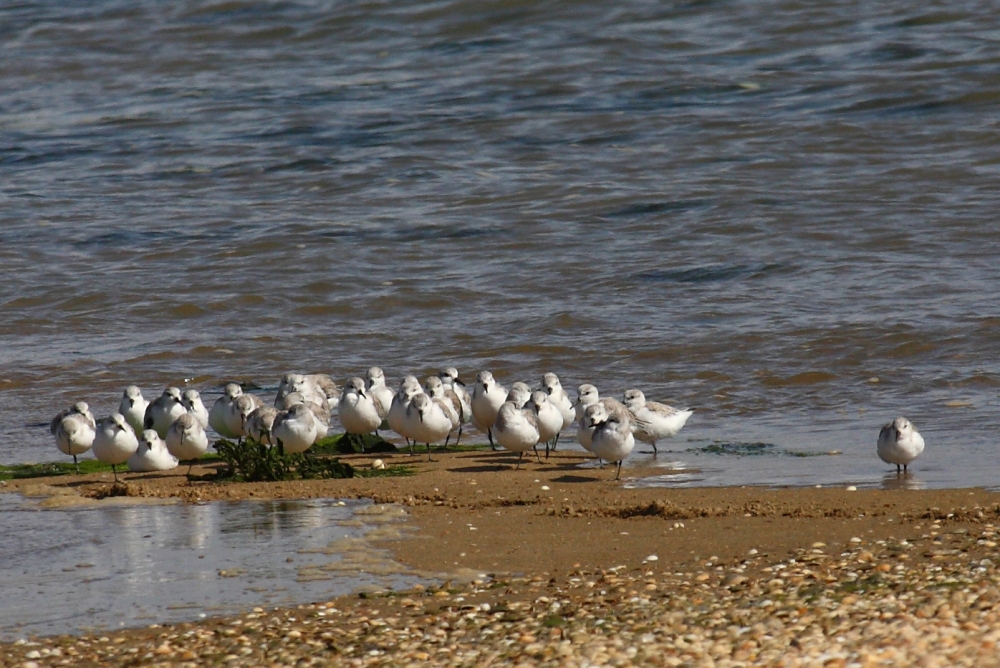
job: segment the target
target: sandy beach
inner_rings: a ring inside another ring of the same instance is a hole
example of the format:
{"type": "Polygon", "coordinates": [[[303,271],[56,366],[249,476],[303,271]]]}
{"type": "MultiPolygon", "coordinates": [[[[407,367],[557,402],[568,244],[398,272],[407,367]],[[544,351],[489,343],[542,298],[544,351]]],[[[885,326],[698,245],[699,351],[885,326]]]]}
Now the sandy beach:
{"type": "MultiPolygon", "coordinates": [[[[433,577],[436,585],[405,592],[368,592],[287,610],[256,609],[238,617],[116,632],[109,636],[44,638],[0,647],[3,665],[138,665],[225,662],[232,665],[398,665],[410,662],[456,665],[595,664],[720,665],[996,665],[1000,600],[996,568],[1000,494],[975,489],[938,491],[756,488],[628,489],[607,470],[577,468],[581,453],[557,452],[545,464],[526,463],[516,472],[509,454],[473,451],[434,454],[435,461],[399,455],[384,459],[414,467],[411,476],[251,484],[210,482],[211,467],[195,468],[191,481],[178,474],[129,474],[125,483],[114,488],[108,474],[7,481],[2,490],[21,492],[52,508],[111,503],[292,498],[368,498],[404,513],[407,531],[384,532],[377,539],[399,569],[433,577]]],[[[357,467],[369,465],[373,457],[347,457],[357,467]]],[[[652,474],[653,470],[631,469],[626,479],[652,474]]]]}

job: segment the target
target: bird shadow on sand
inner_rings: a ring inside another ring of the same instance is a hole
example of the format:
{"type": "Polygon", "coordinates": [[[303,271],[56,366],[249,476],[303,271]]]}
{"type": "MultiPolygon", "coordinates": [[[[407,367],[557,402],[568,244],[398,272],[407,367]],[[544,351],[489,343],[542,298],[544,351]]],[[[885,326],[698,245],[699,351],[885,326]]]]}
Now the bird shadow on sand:
{"type": "Polygon", "coordinates": [[[603,478],[594,476],[594,477],[589,476],[571,475],[563,475],[552,479],[552,482],[559,483],[586,483],[599,482],[603,480],[603,478]]]}

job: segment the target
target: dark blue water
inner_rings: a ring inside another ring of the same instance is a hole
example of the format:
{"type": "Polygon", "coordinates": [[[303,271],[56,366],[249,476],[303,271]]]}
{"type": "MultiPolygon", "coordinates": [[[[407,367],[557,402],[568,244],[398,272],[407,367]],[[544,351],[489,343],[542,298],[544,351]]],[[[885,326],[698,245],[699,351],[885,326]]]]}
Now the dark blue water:
{"type": "MultiPolygon", "coordinates": [[[[123,385],[136,382],[149,394],[183,381],[210,393],[227,379],[249,380],[271,388],[287,370],[324,371],[342,380],[378,363],[392,381],[454,364],[469,378],[482,367],[508,382],[559,372],[568,387],[591,381],[609,395],[639,386],[650,398],[699,408],[684,434],[704,442],[759,440],[784,448],[844,451],[845,480],[882,472],[872,450],[879,426],[900,413],[912,419],[928,441],[927,485],[998,484],[990,462],[1000,426],[1000,337],[997,128],[1000,21],[992,5],[974,2],[540,2],[234,2],[41,2],[0,7],[0,377],[1,462],[57,458],[41,424],[74,399],[87,399],[104,414],[115,407],[123,385]]],[[[794,484],[812,484],[815,468],[790,476],[794,484]]]]}

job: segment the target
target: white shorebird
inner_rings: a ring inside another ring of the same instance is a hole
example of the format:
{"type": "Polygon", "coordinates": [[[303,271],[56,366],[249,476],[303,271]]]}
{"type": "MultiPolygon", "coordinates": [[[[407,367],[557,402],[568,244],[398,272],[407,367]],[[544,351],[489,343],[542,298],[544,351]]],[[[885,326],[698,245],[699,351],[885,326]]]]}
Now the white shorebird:
{"type": "Polygon", "coordinates": [[[339,402],[341,394],[340,390],[328,375],[322,374],[313,374],[307,375],[292,373],[285,373],[280,382],[273,407],[283,410],[289,408],[286,398],[290,393],[298,393],[308,402],[314,402],[321,405],[325,405],[329,408],[335,408],[339,402]]]}
{"type": "Polygon", "coordinates": [[[512,384],[506,396],[505,401],[514,403],[519,408],[524,408],[531,398],[532,392],[531,388],[525,383],[521,382],[516,382],[512,384]]]}
{"type": "Polygon", "coordinates": [[[327,435],[331,418],[331,411],[328,404],[325,400],[321,402],[306,399],[296,392],[286,395],[285,402],[290,409],[293,405],[302,404],[308,408],[314,417],[316,433],[314,443],[327,435]]]}
{"type": "Polygon", "coordinates": [[[539,463],[542,463],[535,449],[540,439],[540,435],[536,415],[533,410],[520,408],[512,401],[506,401],[500,408],[493,428],[495,432],[497,442],[506,449],[519,454],[517,465],[514,470],[518,470],[524,454],[529,450],[534,450],[539,463]]]}
{"type": "Polygon", "coordinates": [[[100,461],[112,465],[114,480],[118,481],[116,468],[118,464],[123,464],[138,450],[138,442],[134,430],[127,422],[121,413],[115,412],[98,423],[92,446],[95,457],[100,461]]]}
{"type": "Polygon", "coordinates": [[[614,416],[631,429],[635,427],[634,418],[626,407],[620,402],[612,398],[600,398],[597,388],[590,384],[581,384],[578,389],[578,399],[575,405],[579,425],[577,435],[578,442],[587,450],[593,452],[591,445],[591,438],[594,428],[594,424],[588,417],[586,413],[590,406],[601,404],[609,416],[614,416]]]}
{"type": "Polygon", "coordinates": [[[401,380],[399,389],[394,397],[386,417],[390,428],[405,439],[409,445],[412,438],[408,430],[406,412],[413,397],[422,392],[419,382],[415,376],[407,375],[401,380]]]}
{"type": "MultiPolygon", "coordinates": [[[[338,413],[343,426],[347,434],[365,435],[376,432],[382,421],[374,397],[367,392],[365,380],[359,377],[353,377],[345,384],[338,408],[338,413]]],[[[365,452],[362,440],[362,452],[365,452]]]]}
{"type": "Polygon", "coordinates": [[[302,453],[309,449],[318,439],[318,421],[308,406],[303,403],[296,403],[284,411],[279,412],[274,421],[272,436],[281,452],[292,454],[302,453]]]}
{"type": "Polygon", "coordinates": [[[385,420],[391,407],[393,398],[395,393],[386,385],[384,373],[382,369],[378,367],[372,367],[367,370],[365,386],[366,393],[372,400],[381,419],[385,420]]]}
{"type": "MultiPolygon", "coordinates": [[[[556,374],[551,372],[543,375],[542,382],[542,388],[549,396],[549,402],[553,404],[560,412],[563,418],[563,424],[560,431],[569,428],[576,418],[576,414],[574,409],[572,400],[561,384],[560,380],[556,374]]],[[[552,449],[554,450],[558,443],[559,434],[557,434],[552,449]]]]}
{"type": "Polygon", "coordinates": [[[461,401],[453,390],[446,390],[439,376],[429,376],[425,382],[425,392],[441,409],[451,422],[452,426],[451,432],[445,439],[445,448],[449,443],[451,434],[462,429],[462,408],[461,401]]]}
{"type": "Polygon", "coordinates": [[[170,470],[178,466],[178,459],[168,451],[164,442],[154,430],[150,429],[143,432],[138,439],[138,447],[135,453],[128,458],[127,462],[129,470],[136,472],[149,472],[170,470]]]}
{"type": "Polygon", "coordinates": [[[66,417],[72,415],[77,415],[83,418],[89,425],[92,429],[96,429],[96,422],[86,402],[79,401],[57,414],[50,423],[50,433],[55,435],[61,421],[66,417]]]}
{"type": "Polygon", "coordinates": [[[491,447],[495,448],[492,430],[500,408],[506,400],[507,390],[496,382],[491,372],[486,370],[478,372],[471,397],[472,419],[473,425],[481,431],[487,433],[491,447]]]}
{"type": "Polygon", "coordinates": [[[451,389],[459,398],[462,403],[463,424],[472,420],[471,396],[467,390],[465,385],[459,378],[459,372],[455,367],[450,367],[441,371],[438,375],[444,385],[446,390],[451,389]]]}
{"type": "Polygon", "coordinates": [[[134,385],[130,385],[125,388],[118,410],[137,434],[142,432],[145,413],[148,403],[143,396],[139,387],[134,385]]]}
{"type": "Polygon", "coordinates": [[[174,421],[186,412],[182,402],[181,390],[172,386],[165,389],[162,395],[148,405],[144,417],[143,425],[145,429],[153,429],[159,434],[161,438],[165,438],[167,432],[174,421]]]}
{"type": "Polygon", "coordinates": [[[79,468],[77,457],[91,448],[95,437],[95,427],[88,421],[87,416],[79,413],[70,413],[61,419],[54,429],[54,435],[58,449],[65,454],[72,456],[78,474],[79,468]]]}
{"type": "Polygon", "coordinates": [[[628,419],[623,420],[617,415],[608,412],[604,404],[599,403],[587,408],[587,417],[594,426],[591,442],[591,449],[599,459],[613,463],[617,463],[617,469],[615,480],[619,479],[623,460],[632,452],[635,442],[628,419]]]}
{"type": "Polygon", "coordinates": [[[446,440],[452,429],[452,422],[439,405],[426,394],[422,392],[413,396],[406,410],[406,428],[411,435],[414,442],[424,442],[427,446],[428,461],[431,461],[430,447],[431,443],[440,443],[446,440]]]}
{"type": "Polygon", "coordinates": [[[203,402],[198,391],[193,389],[188,389],[183,392],[182,397],[182,404],[187,412],[194,415],[203,429],[207,429],[209,425],[209,413],[203,402]]]}
{"type": "Polygon", "coordinates": [[[226,426],[230,433],[232,433],[239,439],[247,436],[246,425],[246,421],[253,412],[264,405],[262,400],[258,396],[247,394],[242,394],[234,399],[225,417],[226,426]]]}
{"type": "Polygon", "coordinates": [[[225,386],[223,395],[215,401],[209,413],[209,424],[215,432],[224,438],[231,439],[240,437],[241,435],[234,432],[228,427],[228,416],[235,413],[233,406],[234,402],[239,396],[243,395],[242,387],[236,383],[229,383],[225,386]]]}
{"type": "Polygon", "coordinates": [[[248,437],[259,443],[272,446],[276,444],[272,436],[273,426],[276,417],[279,411],[271,406],[262,406],[256,408],[247,418],[245,422],[245,430],[248,437]]]}
{"type": "Polygon", "coordinates": [[[311,383],[323,394],[331,411],[337,408],[342,395],[341,389],[331,377],[327,374],[308,374],[305,379],[311,383]]]}
{"type": "Polygon", "coordinates": [[[550,396],[544,391],[539,390],[532,393],[531,399],[525,407],[535,411],[537,425],[539,433],[539,442],[546,443],[546,456],[549,456],[550,447],[556,439],[564,424],[563,416],[559,409],[550,401],[550,396]]]}
{"type": "Polygon", "coordinates": [[[637,439],[652,445],[654,454],[657,453],[656,442],[661,439],[673,437],[680,431],[694,411],[690,409],[678,409],[665,404],[654,402],[647,402],[643,393],[637,389],[632,389],[624,392],[625,405],[634,417],[635,427],[634,435],[637,439]]]}
{"type": "Polygon", "coordinates": [[[200,422],[191,414],[186,412],[181,415],[170,425],[165,439],[168,451],[180,461],[187,461],[189,465],[188,476],[192,470],[194,461],[200,458],[208,450],[208,437],[200,422]]]}
{"type": "Polygon", "coordinates": [[[898,417],[894,421],[883,426],[880,432],[877,444],[877,454],[884,462],[895,465],[899,474],[901,466],[903,473],[907,472],[908,464],[914,460],[923,452],[925,445],[924,440],[920,434],[906,418],[898,417]]]}

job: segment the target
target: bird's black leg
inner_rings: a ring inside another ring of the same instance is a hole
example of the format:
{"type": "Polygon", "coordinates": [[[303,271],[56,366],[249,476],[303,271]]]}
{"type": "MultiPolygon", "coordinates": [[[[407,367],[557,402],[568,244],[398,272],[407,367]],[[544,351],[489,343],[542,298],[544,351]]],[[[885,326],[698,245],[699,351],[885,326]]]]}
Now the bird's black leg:
{"type": "Polygon", "coordinates": [[[74,454],[73,456],[75,468],[76,468],[76,473],[78,474],[80,473],[79,466],[77,458],[77,455],[74,454]]]}
{"type": "Polygon", "coordinates": [[[515,468],[515,470],[519,470],[519,467],[523,457],[523,452],[519,453],[519,456],[517,464],[515,468]]]}

